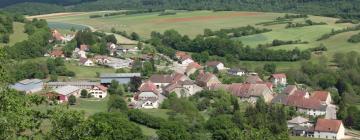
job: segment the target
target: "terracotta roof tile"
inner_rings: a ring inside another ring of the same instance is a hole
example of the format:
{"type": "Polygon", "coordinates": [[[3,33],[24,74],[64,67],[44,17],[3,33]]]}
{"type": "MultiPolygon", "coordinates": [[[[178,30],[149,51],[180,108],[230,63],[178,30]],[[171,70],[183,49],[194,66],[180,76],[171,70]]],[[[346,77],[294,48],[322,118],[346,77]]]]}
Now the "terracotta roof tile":
{"type": "Polygon", "coordinates": [[[50,53],[51,56],[56,57],[62,57],[64,54],[62,50],[56,49],[54,50],[50,53]]]}
{"type": "Polygon", "coordinates": [[[342,121],[341,120],[337,120],[323,119],[318,119],[316,124],[315,127],[315,131],[326,132],[330,132],[337,133],[342,123],[342,121]]]}
{"type": "Polygon", "coordinates": [[[270,76],[277,79],[286,78],[286,75],[284,73],[281,73],[277,74],[273,74],[270,76]]]}
{"type": "Polygon", "coordinates": [[[211,67],[215,67],[221,63],[223,62],[215,61],[208,61],[206,64],[206,66],[211,67]]]}
{"type": "Polygon", "coordinates": [[[311,96],[321,101],[326,101],[327,97],[329,96],[329,92],[327,91],[315,91],[311,94],[313,95],[311,96]]]}

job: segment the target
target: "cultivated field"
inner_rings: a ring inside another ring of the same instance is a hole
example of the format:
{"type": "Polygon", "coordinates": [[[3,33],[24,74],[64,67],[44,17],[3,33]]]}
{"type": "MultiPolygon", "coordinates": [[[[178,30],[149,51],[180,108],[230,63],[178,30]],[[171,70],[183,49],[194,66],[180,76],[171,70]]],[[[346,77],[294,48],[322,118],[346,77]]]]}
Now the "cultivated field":
{"type": "MultiPolygon", "coordinates": [[[[224,12],[202,11],[193,11],[189,12],[185,11],[181,11],[174,15],[159,16],[159,12],[129,15],[121,15],[97,18],[90,18],[88,16],[98,14],[100,15],[114,11],[103,11],[99,12],[79,13],[64,13],[47,15],[35,16],[38,18],[45,18],[53,24],[56,23],[74,24],[90,26],[95,30],[99,30],[109,32],[111,28],[114,28],[121,31],[134,32],[139,33],[143,39],[149,38],[151,31],[155,31],[162,32],[169,29],[174,29],[184,34],[194,37],[199,34],[202,34],[204,29],[207,28],[214,30],[225,28],[230,28],[251,25],[260,28],[265,28],[272,29],[272,31],[264,33],[237,38],[233,38],[241,41],[244,45],[248,45],[251,47],[256,47],[260,44],[271,43],[274,39],[285,40],[298,40],[307,41],[309,44],[298,44],[284,45],[275,47],[271,47],[271,49],[283,49],[287,50],[296,48],[305,49],[316,47],[323,43],[329,50],[323,54],[330,57],[336,52],[358,51],[360,48],[360,44],[348,43],[347,39],[352,35],[360,32],[360,31],[356,31],[341,33],[321,41],[316,40],[325,33],[330,33],[333,29],[338,30],[343,28],[356,26],[355,24],[345,23],[339,24],[335,24],[336,18],[313,16],[309,16],[309,19],[315,22],[325,22],[327,25],[318,25],[294,28],[285,28],[286,24],[278,24],[266,26],[258,25],[259,23],[272,21],[278,17],[282,17],[286,14],[284,13],[243,12],[229,11],[224,12]]],[[[274,62],[279,65],[279,70],[285,70],[289,68],[298,66],[299,62],[274,62]]],[[[241,63],[250,69],[251,69],[269,62],[252,62],[246,61],[241,63]]],[[[304,23],[305,19],[301,18],[292,20],[295,23],[304,23]]]]}
{"type": "Polygon", "coordinates": [[[85,14],[64,14],[48,16],[36,16],[46,19],[51,22],[58,22],[88,25],[98,30],[110,31],[110,29],[114,27],[118,30],[124,30],[128,32],[137,32],[142,36],[146,38],[150,35],[151,31],[157,31],[162,32],[169,29],[175,29],[182,33],[186,34],[192,37],[196,36],[198,34],[203,33],[203,29],[208,28],[215,30],[223,28],[236,27],[251,25],[261,22],[267,21],[279,16],[283,16],[285,14],[277,13],[270,13],[248,12],[223,12],[201,11],[196,11],[194,12],[179,12],[175,15],[159,16],[159,12],[152,13],[129,15],[121,15],[108,17],[98,18],[89,18],[89,15],[99,14],[103,14],[104,12],[97,13],[93,12],[85,14]]]}
{"type": "MultiPolygon", "coordinates": [[[[280,24],[267,26],[259,25],[255,25],[258,23],[271,21],[278,17],[284,16],[284,13],[273,13],[251,12],[242,12],[228,11],[224,12],[198,11],[188,12],[184,11],[178,12],[174,15],[159,16],[158,12],[151,13],[128,15],[120,15],[108,17],[96,18],[89,18],[89,15],[99,14],[100,15],[114,11],[103,11],[99,12],[79,13],[63,13],[30,17],[28,18],[34,18],[34,17],[46,19],[53,24],[57,22],[63,23],[85,25],[93,27],[96,30],[100,30],[109,32],[112,27],[118,30],[124,30],[128,32],[137,32],[144,38],[149,38],[151,31],[155,31],[162,32],[169,29],[174,29],[183,34],[186,34],[192,37],[202,33],[205,28],[216,30],[224,28],[238,27],[250,25],[262,28],[268,28],[273,30],[273,31],[265,33],[236,38],[248,46],[255,47],[259,44],[270,43],[273,39],[290,40],[297,40],[308,41],[310,44],[303,44],[285,45],[277,47],[272,47],[275,49],[292,49],[296,47],[301,49],[305,49],[317,46],[322,43],[326,45],[329,49],[329,53],[331,54],[338,51],[347,50],[358,50],[358,44],[351,44],[346,41],[350,35],[360,32],[358,31],[350,32],[339,34],[323,41],[316,41],[323,33],[328,33],[333,29],[341,29],[347,27],[356,26],[348,23],[342,24],[335,24],[336,18],[313,16],[308,18],[315,22],[324,22],[328,25],[320,25],[287,29],[285,28],[286,24],[280,24]]],[[[304,19],[296,19],[292,22],[304,22],[304,19]]]]}

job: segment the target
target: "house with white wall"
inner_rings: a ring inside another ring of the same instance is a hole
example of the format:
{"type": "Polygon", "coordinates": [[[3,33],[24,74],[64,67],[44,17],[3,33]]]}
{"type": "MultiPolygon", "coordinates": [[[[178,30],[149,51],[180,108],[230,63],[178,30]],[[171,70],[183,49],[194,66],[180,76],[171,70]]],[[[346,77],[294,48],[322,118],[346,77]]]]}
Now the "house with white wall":
{"type": "Polygon", "coordinates": [[[278,74],[273,74],[270,76],[270,80],[273,84],[275,86],[282,85],[280,86],[285,86],[287,83],[287,79],[285,74],[284,73],[280,73],[278,74]]]}
{"type": "Polygon", "coordinates": [[[314,133],[314,138],[328,139],[339,140],[344,138],[345,136],[345,129],[343,124],[341,120],[320,119],[318,119],[315,126],[314,133]]]}
{"type": "Polygon", "coordinates": [[[107,87],[106,87],[102,85],[97,85],[95,87],[94,85],[91,89],[90,88],[88,92],[93,96],[91,97],[100,98],[105,98],[107,95],[107,87]]]}
{"type": "Polygon", "coordinates": [[[216,68],[218,70],[222,70],[226,69],[223,63],[218,61],[210,61],[206,63],[206,67],[216,68]]]}

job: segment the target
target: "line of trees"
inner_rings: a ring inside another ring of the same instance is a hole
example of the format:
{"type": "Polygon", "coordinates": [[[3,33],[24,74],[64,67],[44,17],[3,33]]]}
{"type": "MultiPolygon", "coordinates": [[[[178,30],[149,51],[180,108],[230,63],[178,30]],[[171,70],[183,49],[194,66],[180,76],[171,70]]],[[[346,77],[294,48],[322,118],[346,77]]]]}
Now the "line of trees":
{"type": "Polygon", "coordinates": [[[330,33],[323,34],[320,38],[317,39],[317,41],[319,41],[324,40],[336,35],[341,33],[353,31],[357,31],[360,30],[360,25],[359,25],[352,27],[348,27],[338,30],[332,29],[330,33]]]}
{"type": "Polygon", "coordinates": [[[350,36],[350,39],[349,37],[348,42],[353,43],[359,43],[360,41],[360,33],[350,36]]]}
{"type": "Polygon", "coordinates": [[[272,50],[265,47],[260,47],[252,48],[248,46],[244,47],[240,41],[230,39],[225,37],[223,38],[217,36],[213,37],[205,37],[200,35],[193,39],[191,39],[185,35],[183,36],[174,30],[166,30],[163,34],[156,32],[151,32],[151,39],[147,41],[156,47],[159,52],[174,58],[175,50],[187,51],[188,52],[199,53],[197,58],[200,59],[203,57],[207,57],[200,52],[207,52],[211,57],[212,55],[221,57],[230,58],[233,60],[242,60],[265,61],[295,61],[299,60],[308,59],[312,56],[310,51],[301,51],[296,48],[292,50],[272,50]]]}
{"type": "Polygon", "coordinates": [[[221,37],[230,37],[228,38],[234,37],[238,37],[250,35],[263,33],[272,31],[270,30],[272,29],[268,29],[264,28],[262,29],[256,28],[252,26],[249,25],[247,26],[235,28],[225,29],[221,29],[217,31],[213,31],[210,29],[204,29],[204,37],[216,36],[221,37]]]}
{"type": "Polygon", "coordinates": [[[322,15],[334,17],[341,17],[345,19],[356,18],[360,19],[360,5],[358,1],[328,0],[295,1],[281,0],[254,0],[250,1],[246,0],[231,0],[226,2],[214,0],[204,0],[200,1],[194,0],[184,0],[180,1],[176,0],[152,0],[154,1],[144,0],[131,1],[125,0],[100,0],[91,2],[75,0],[77,2],[67,4],[80,3],[74,5],[65,7],[53,4],[61,4],[63,3],[58,1],[54,2],[50,2],[46,0],[32,0],[36,2],[43,2],[45,1],[51,4],[28,3],[23,5],[19,4],[4,9],[13,12],[20,12],[26,14],[34,14],[55,12],[64,11],[90,11],[113,10],[135,9],[160,10],[168,9],[191,10],[203,10],[226,11],[234,10],[249,11],[260,11],[283,12],[299,13],[303,14],[322,15]],[[37,6],[42,8],[33,8],[37,6]]]}
{"type": "Polygon", "coordinates": [[[272,41],[272,43],[263,44],[259,44],[258,46],[263,47],[272,47],[284,45],[295,44],[308,44],[308,43],[307,41],[295,40],[286,41],[282,40],[280,40],[276,39],[272,41]]]}
{"type": "Polygon", "coordinates": [[[292,23],[292,22],[287,24],[285,28],[295,28],[308,26],[321,25],[325,25],[328,23],[322,22],[315,22],[309,19],[304,21],[306,22],[304,23],[292,23]]]}

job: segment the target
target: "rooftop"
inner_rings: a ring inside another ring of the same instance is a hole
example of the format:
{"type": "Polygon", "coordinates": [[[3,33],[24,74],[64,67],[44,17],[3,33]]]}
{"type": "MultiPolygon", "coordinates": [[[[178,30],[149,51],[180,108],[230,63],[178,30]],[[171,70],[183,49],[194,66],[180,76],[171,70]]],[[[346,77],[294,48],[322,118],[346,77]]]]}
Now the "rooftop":
{"type": "Polygon", "coordinates": [[[141,77],[141,73],[102,73],[101,75],[100,73],[100,78],[124,78],[137,77],[141,77]]]}
{"type": "Polygon", "coordinates": [[[67,96],[68,95],[78,90],[79,90],[79,88],[75,86],[63,86],[65,87],[61,87],[54,90],[54,92],[58,93],[59,94],[67,96]]]}
{"type": "Polygon", "coordinates": [[[342,123],[342,121],[341,120],[337,120],[323,119],[318,119],[316,124],[315,127],[315,131],[326,132],[330,132],[337,133],[342,123]]]}

